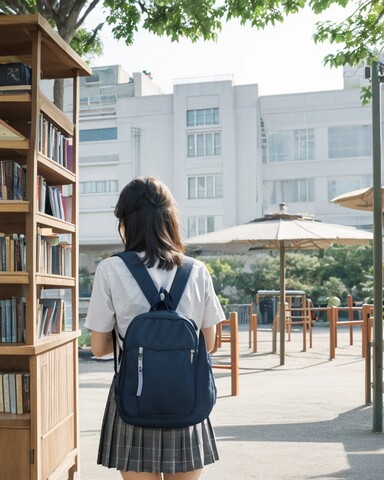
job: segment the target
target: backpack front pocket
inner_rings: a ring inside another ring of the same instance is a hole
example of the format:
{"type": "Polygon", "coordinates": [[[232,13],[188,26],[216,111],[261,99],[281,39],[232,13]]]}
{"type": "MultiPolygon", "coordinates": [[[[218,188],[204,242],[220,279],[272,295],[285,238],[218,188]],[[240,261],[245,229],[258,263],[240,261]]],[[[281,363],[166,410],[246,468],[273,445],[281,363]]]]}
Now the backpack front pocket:
{"type": "Polygon", "coordinates": [[[172,350],[168,349],[158,349],[144,348],[140,347],[138,352],[137,363],[138,386],[137,393],[137,403],[140,414],[145,415],[187,415],[194,409],[196,393],[195,382],[196,376],[195,372],[196,360],[196,354],[195,350],[189,349],[172,350]]]}

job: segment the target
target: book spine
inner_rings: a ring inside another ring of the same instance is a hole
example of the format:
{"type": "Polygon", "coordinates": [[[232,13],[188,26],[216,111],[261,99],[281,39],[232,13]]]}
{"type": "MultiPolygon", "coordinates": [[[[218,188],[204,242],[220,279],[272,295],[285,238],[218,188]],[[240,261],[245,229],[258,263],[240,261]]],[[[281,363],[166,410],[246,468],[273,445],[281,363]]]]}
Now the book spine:
{"type": "Polygon", "coordinates": [[[11,317],[11,300],[6,298],[5,303],[5,342],[10,344],[11,340],[11,326],[12,322],[11,317]]]}
{"type": "Polygon", "coordinates": [[[0,372],[0,413],[4,413],[4,401],[3,384],[3,372],[0,372]]]}
{"type": "Polygon", "coordinates": [[[17,304],[16,297],[12,297],[11,300],[11,342],[16,344],[17,340],[17,304]]]}
{"type": "Polygon", "coordinates": [[[30,374],[29,372],[25,372],[24,374],[23,372],[23,413],[29,413],[30,411],[30,374]]]}
{"type": "Polygon", "coordinates": [[[5,234],[0,234],[0,271],[6,271],[6,245],[5,234]]]}
{"type": "Polygon", "coordinates": [[[1,342],[4,343],[6,342],[6,313],[5,300],[0,300],[1,320],[1,342]]]}
{"type": "Polygon", "coordinates": [[[3,385],[4,405],[4,412],[6,413],[10,413],[10,401],[9,382],[9,375],[7,372],[3,373],[3,385]]]}
{"type": "Polygon", "coordinates": [[[16,375],[16,413],[19,414],[23,414],[23,373],[21,372],[17,372],[16,375]]]}
{"type": "Polygon", "coordinates": [[[9,389],[10,409],[10,413],[15,414],[16,414],[17,410],[16,395],[16,374],[12,372],[10,373],[9,374],[9,389]]]}

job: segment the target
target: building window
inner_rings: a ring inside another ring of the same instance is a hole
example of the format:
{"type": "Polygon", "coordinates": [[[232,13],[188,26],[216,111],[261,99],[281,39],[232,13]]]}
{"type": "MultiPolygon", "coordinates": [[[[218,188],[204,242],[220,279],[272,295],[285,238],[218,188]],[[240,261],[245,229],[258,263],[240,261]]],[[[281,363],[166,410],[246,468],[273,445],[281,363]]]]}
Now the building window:
{"type": "Polygon", "coordinates": [[[117,163],[119,162],[119,155],[117,154],[109,154],[105,155],[101,155],[81,156],[79,158],[79,163],[81,164],[98,163],[102,164],[117,163]]]}
{"type": "Polygon", "coordinates": [[[268,161],[271,163],[282,162],[291,160],[289,155],[290,149],[289,143],[290,137],[288,132],[277,132],[268,134],[268,161]]]}
{"type": "Polygon", "coordinates": [[[100,81],[99,77],[99,73],[97,72],[93,72],[93,74],[89,76],[86,76],[84,80],[85,80],[85,84],[93,84],[97,83],[97,85],[100,81]]]}
{"type": "Polygon", "coordinates": [[[187,127],[191,127],[213,125],[219,125],[219,108],[212,108],[208,109],[188,110],[187,113],[187,127]]]}
{"type": "Polygon", "coordinates": [[[372,175],[365,175],[363,176],[345,176],[341,177],[328,178],[328,200],[330,201],[334,198],[342,194],[355,190],[366,188],[372,185],[372,175]]]}
{"type": "Polygon", "coordinates": [[[371,144],[372,140],[371,127],[370,125],[362,125],[360,126],[336,127],[328,128],[328,154],[329,158],[339,158],[358,157],[371,156],[371,144]]]}
{"type": "Polygon", "coordinates": [[[118,180],[104,180],[102,181],[95,181],[79,182],[79,194],[95,194],[114,193],[118,193],[118,180]]]}
{"type": "Polygon", "coordinates": [[[287,203],[308,202],[314,201],[314,178],[307,179],[281,180],[266,182],[266,184],[268,195],[268,204],[279,204],[283,202],[287,203]]]}
{"type": "Polygon", "coordinates": [[[223,194],[222,175],[191,176],[188,177],[188,199],[197,199],[218,198],[222,198],[223,194]]]}
{"type": "Polygon", "coordinates": [[[209,156],[213,156],[220,155],[220,133],[213,133],[209,133],[188,135],[188,157],[209,156]]]}
{"type": "Polygon", "coordinates": [[[314,129],[300,129],[293,131],[294,139],[294,160],[314,160],[315,156],[314,153],[315,149],[314,138],[314,129]]]}
{"type": "Polygon", "coordinates": [[[82,142],[91,142],[111,140],[117,140],[117,127],[112,128],[102,128],[98,129],[80,130],[79,141],[82,142]]]}
{"type": "Polygon", "coordinates": [[[192,237],[194,236],[212,232],[215,230],[215,216],[194,216],[192,217],[188,217],[188,237],[192,237]]]}
{"type": "Polygon", "coordinates": [[[292,131],[269,133],[267,138],[268,158],[268,162],[273,163],[292,161],[314,160],[315,156],[315,150],[314,129],[297,129],[292,131]]]}

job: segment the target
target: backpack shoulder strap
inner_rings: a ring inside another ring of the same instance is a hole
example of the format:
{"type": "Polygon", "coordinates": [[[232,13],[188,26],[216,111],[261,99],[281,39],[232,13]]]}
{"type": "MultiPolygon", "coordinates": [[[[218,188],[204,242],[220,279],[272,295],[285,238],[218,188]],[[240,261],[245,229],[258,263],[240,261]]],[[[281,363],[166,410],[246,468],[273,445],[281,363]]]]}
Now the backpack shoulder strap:
{"type": "Polygon", "coordinates": [[[176,310],[187,283],[193,266],[194,261],[192,257],[183,256],[183,265],[177,269],[171,288],[169,293],[171,297],[172,301],[173,308],[176,310]]]}
{"type": "Polygon", "coordinates": [[[157,289],[144,264],[140,260],[139,256],[134,252],[121,252],[114,255],[120,257],[123,261],[135,279],[146,298],[151,307],[158,293],[157,289]]]}
{"type": "MultiPolygon", "coordinates": [[[[152,306],[159,292],[157,291],[156,287],[145,266],[135,252],[121,252],[114,255],[121,258],[137,282],[150,305],[152,306]]],[[[189,278],[192,268],[194,260],[191,257],[183,256],[183,265],[177,269],[169,294],[172,301],[172,308],[176,310],[189,278]]]]}

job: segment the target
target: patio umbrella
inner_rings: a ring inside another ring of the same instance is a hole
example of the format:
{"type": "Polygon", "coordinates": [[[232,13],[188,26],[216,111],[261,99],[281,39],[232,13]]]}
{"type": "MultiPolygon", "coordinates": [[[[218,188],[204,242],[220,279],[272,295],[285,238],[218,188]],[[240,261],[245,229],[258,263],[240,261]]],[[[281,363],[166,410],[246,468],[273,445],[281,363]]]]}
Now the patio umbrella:
{"type": "Polygon", "coordinates": [[[286,249],[295,250],[305,250],[322,249],[334,244],[350,245],[355,244],[366,244],[373,238],[372,233],[350,227],[320,222],[309,216],[288,214],[283,211],[281,213],[269,214],[245,224],[190,238],[185,241],[190,248],[199,247],[205,252],[243,253],[259,249],[279,249],[280,255],[280,365],[285,364],[285,253],[286,249]]]}
{"type": "MultiPolygon", "coordinates": [[[[343,207],[360,210],[367,211],[373,211],[373,187],[369,187],[367,188],[361,189],[349,192],[338,196],[331,200],[331,202],[343,207]]],[[[382,210],[384,210],[384,191],[383,186],[381,190],[382,204],[382,210]]]]}

